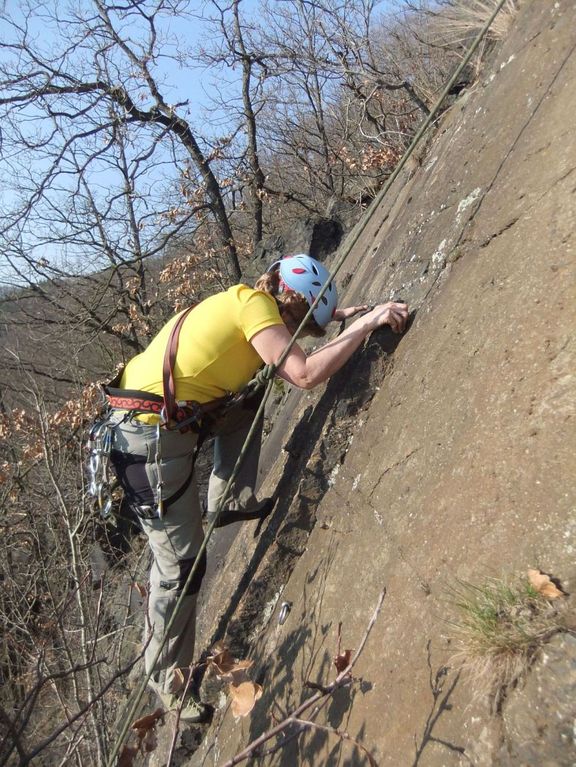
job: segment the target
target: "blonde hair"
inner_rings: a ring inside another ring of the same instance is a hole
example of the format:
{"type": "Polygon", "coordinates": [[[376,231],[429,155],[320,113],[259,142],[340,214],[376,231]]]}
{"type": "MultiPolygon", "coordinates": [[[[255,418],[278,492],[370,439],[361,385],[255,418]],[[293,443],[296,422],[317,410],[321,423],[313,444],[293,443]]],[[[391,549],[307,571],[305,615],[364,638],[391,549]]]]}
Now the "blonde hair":
{"type": "MultiPolygon", "coordinates": [[[[305,297],[300,293],[291,290],[284,292],[280,292],[280,273],[276,270],[271,272],[267,272],[258,279],[255,284],[255,289],[268,293],[274,297],[278,305],[282,319],[298,327],[304,318],[310,307],[305,297]]],[[[324,336],[326,332],[311,315],[303,329],[302,334],[319,338],[324,336]]]]}

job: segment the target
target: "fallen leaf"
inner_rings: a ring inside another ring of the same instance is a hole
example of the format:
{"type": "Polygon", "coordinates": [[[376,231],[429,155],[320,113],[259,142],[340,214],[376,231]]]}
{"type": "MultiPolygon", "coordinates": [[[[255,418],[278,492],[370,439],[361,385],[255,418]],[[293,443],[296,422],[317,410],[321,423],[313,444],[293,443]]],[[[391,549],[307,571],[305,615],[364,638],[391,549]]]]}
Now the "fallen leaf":
{"type": "Polygon", "coordinates": [[[136,747],[132,747],[125,745],[119,757],[118,763],[118,767],[133,767],[134,759],[137,755],[140,750],[136,747]]]}
{"type": "Polygon", "coordinates": [[[147,591],[146,587],[141,584],[137,582],[134,582],[133,585],[134,590],[138,593],[139,597],[144,600],[145,599],[147,595],[147,591]]]}
{"type": "Polygon", "coordinates": [[[351,655],[351,650],[347,650],[343,653],[341,653],[334,657],[333,661],[337,670],[339,674],[346,669],[350,663],[351,655]]]}
{"type": "MultiPolygon", "coordinates": [[[[238,686],[242,683],[246,681],[251,681],[247,672],[249,666],[235,667],[231,672],[223,677],[221,678],[235,686],[238,686]]],[[[252,662],[249,663],[252,665],[252,662]]]]}
{"type": "Polygon", "coordinates": [[[564,595],[564,592],[556,586],[548,575],[539,570],[533,569],[528,569],[528,577],[531,584],[540,595],[548,599],[554,599],[564,595]]]}
{"type": "Polygon", "coordinates": [[[228,673],[234,666],[235,661],[228,649],[224,647],[220,648],[215,646],[213,653],[208,658],[207,662],[209,667],[211,667],[216,671],[217,675],[222,675],[228,673]]]}
{"type": "Polygon", "coordinates": [[[252,710],[256,702],[262,695],[262,686],[250,681],[245,681],[238,685],[229,685],[229,690],[232,701],[232,712],[235,717],[243,717],[249,714],[252,710]]]}
{"type": "Polygon", "coordinates": [[[239,671],[245,671],[253,665],[253,660],[236,660],[226,648],[219,648],[218,653],[210,655],[207,661],[209,667],[213,668],[218,678],[225,678],[239,671]]]}
{"type": "Polygon", "coordinates": [[[158,721],[164,717],[164,711],[159,708],[152,713],[144,716],[134,721],[131,726],[131,729],[138,731],[139,738],[142,738],[149,730],[153,729],[158,721]],[[142,731],[143,735],[139,735],[142,731]]]}
{"type": "Polygon", "coordinates": [[[179,692],[184,686],[186,682],[186,676],[182,668],[175,668],[170,682],[169,693],[175,694],[179,692]]]}

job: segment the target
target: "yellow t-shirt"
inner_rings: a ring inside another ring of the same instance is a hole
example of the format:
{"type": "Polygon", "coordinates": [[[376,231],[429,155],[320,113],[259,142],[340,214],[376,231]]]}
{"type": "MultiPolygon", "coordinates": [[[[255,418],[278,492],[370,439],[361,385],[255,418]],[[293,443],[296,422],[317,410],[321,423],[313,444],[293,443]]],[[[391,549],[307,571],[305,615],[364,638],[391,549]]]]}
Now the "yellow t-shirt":
{"type": "MultiPolygon", "coordinates": [[[[177,400],[191,400],[203,403],[242,389],[262,364],[262,360],[250,343],[250,339],[260,330],[283,323],[273,296],[244,285],[236,285],[201,302],[189,313],[180,331],[174,371],[177,400]]],[[[120,388],[139,390],[163,396],[162,372],[164,356],[170,332],[179,315],[175,316],[159,332],[144,351],[129,362],[122,377],[120,388]]]]}

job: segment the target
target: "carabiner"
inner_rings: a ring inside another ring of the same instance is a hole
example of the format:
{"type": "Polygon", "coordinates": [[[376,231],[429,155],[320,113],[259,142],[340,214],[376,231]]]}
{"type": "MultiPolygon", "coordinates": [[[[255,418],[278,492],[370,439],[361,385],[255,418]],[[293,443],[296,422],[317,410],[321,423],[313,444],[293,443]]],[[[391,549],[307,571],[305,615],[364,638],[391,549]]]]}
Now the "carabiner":
{"type": "Polygon", "coordinates": [[[99,472],[101,465],[101,458],[100,451],[94,450],[90,456],[89,465],[90,473],[94,476],[99,472]]]}
{"type": "Polygon", "coordinates": [[[98,489],[98,497],[97,501],[101,516],[104,520],[110,515],[113,503],[112,494],[109,486],[101,484],[98,489]]]}

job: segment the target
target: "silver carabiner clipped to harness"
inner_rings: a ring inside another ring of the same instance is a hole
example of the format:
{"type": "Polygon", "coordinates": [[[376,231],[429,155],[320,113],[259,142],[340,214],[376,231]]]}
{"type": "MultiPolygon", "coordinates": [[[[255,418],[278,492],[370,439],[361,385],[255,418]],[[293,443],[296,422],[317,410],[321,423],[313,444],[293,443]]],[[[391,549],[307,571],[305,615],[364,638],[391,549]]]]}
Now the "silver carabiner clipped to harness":
{"type": "Polygon", "coordinates": [[[113,504],[112,492],[114,483],[110,483],[109,472],[109,465],[112,442],[112,429],[106,416],[94,423],[89,434],[87,445],[89,452],[87,464],[89,477],[88,494],[94,499],[103,520],[110,516],[113,504]]]}
{"type": "MultiPolygon", "coordinates": [[[[164,515],[163,492],[163,484],[161,458],[161,423],[159,422],[156,427],[155,434],[155,463],[157,474],[157,482],[155,491],[156,509],[156,516],[161,519],[164,515]]],[[[163,408],[163,413],[165,412],[163,408]]]]}

